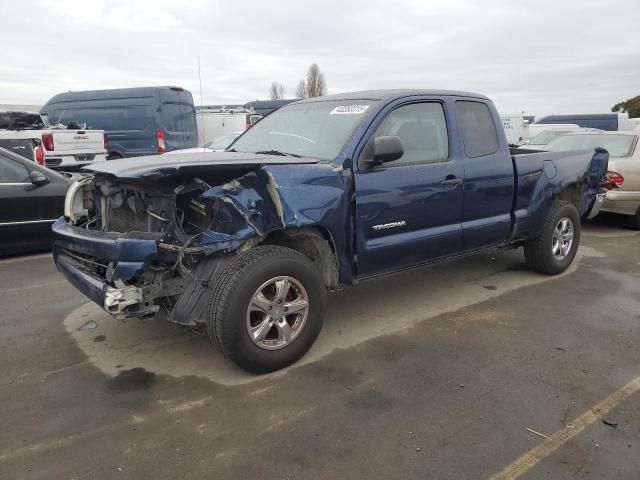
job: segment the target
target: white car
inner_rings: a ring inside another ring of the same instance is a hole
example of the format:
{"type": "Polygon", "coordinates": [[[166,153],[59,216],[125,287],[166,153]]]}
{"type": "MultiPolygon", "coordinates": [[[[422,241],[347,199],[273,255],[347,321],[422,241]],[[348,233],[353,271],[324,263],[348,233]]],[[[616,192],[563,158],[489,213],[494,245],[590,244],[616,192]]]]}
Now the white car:
{"type": "Polygon", "coordinates": [[[605,148],[609,153],[609,160],[608,169],[609,181],[615,183],[616,186],[608,191],[600,211],[620,214],[628,216],[633,227],[640,230],[640,145],[640,133],[632,131],[602,131],[600,132],[586,132],[567,134],[551,142],[546,149],[550,151],[560,151],[590,149],[597,147],[605,148]]]}
{"type": "Polygon", "coordinates": [[[549,143],[562,136],[572,133],[585,133],[592,132],[596,133],[602,131],[600,130],[588,128],[567,128],[565,129],[551,129],[542,131],[539,133],[525,144],[519,147],[528,150],[536,150],[545,151],[549,143]]]}

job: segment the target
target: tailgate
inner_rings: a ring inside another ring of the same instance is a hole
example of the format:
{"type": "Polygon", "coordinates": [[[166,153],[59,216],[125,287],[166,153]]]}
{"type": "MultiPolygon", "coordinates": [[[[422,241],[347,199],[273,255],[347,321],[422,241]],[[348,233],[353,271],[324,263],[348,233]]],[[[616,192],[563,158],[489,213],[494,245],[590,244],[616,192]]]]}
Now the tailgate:
{"type": "MultiPolygon", "coordinates": [[[[589,167],[588,174],[589,172],[589,185],[586,197],[586,202],[587,210],[583,213],[592,217],[599,213],[594,209],[598,198],[598,194],[602,194],[606,191],[603,186],[606,181],[606,177],[608,169],[609,157],[607,150],[598,147],[594,150],[589,167]]],[[[599,204],[597,207],[599,211],[599,204]]]]}
{"type": "Polygon", "coordinates": [[[54,138],[54,152],[58,153],[73,152],[104,152],[104,132],[101,130],[50,130],[54,138]]]}
{"type": "Polygon", "coordinates": [[[0,139],[0,147],[4,148],[21,156],[31,161],[35,161],[35,154],[34,150],[36,146],[34,139],[0,139]]]}

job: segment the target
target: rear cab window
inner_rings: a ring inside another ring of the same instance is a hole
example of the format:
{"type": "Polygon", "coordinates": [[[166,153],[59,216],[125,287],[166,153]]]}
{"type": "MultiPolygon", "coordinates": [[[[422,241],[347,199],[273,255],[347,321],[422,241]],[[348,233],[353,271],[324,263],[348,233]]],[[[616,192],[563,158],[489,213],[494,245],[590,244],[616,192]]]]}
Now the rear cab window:
{"type": "Polygon", "coordinates": [[[459,126],[462,132],[465,153],[468,158],[476,158],[493,154],[498,151],[498,136],[491,112],[488,106],[484,103],[476,101],[468,101],[458,100],[456,104],[459,126]]]}

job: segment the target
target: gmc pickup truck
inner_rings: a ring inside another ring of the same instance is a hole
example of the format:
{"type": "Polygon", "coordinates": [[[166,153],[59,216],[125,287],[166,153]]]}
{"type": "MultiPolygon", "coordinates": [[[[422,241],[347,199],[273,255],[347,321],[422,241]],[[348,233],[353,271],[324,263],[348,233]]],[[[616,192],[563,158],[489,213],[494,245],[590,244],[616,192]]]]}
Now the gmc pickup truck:
{"type": "Polygon", "coordinates": [[[292,364],[310,348],[322,328],[327,292],[369,278],[499,248],[523,247],[527,264],[537,272],[553,275],[563,272],[573,261],[580,241],[581,219],[595,215],[602,201],[609,154],[603,149],[511,155],[496,108],[487,97],[470,93],[434,90],[393,90],[341,94],[305,100],[285,106],[246,131],[226,151],[142,157],[91,164],[87,175],[71,187],[66,198],[65,215],[54,224],[54,257],[58,268],[75,287],[116,317],[144,317],[163,311],[171,321],[188,325],[205,324],[210,337],[231,361],[250,372],[269,372],[292,364]]]}
{"type": "Polygon", "coordinates": [[[107,135],[101,130],[87,130],[71,124],[65,126],[60,124],[55,126],[47,125],[47,120],[38,113],[34,112],[0,110],[0,146],[49,168],[56,169],[76,169],[93,161],[106,160],[107,135]]]}

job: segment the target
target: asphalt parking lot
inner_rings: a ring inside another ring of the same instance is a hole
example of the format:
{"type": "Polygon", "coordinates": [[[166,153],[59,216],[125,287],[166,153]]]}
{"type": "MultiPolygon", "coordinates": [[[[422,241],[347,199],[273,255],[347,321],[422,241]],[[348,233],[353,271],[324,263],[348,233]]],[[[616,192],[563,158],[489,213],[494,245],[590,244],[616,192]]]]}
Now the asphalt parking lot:
{"type": "Polygon", "coordinates": [[[88,302],[58,275],[48,254],[0,259],[0,406],[0,479],[222,478],[325,479],[332,478],[525,479],[640,479],[640,233],[618,227],[616,219],[603,218],[585,228],[576,264],[562,276],[551,278],[526,271],[521,251],[504,251],[373,281],[333,294],[322,337],[303,360],[287,370],[266,376],[249,376],[225,361],[202,333],[160,321],[116,321],[88,302]]]}

